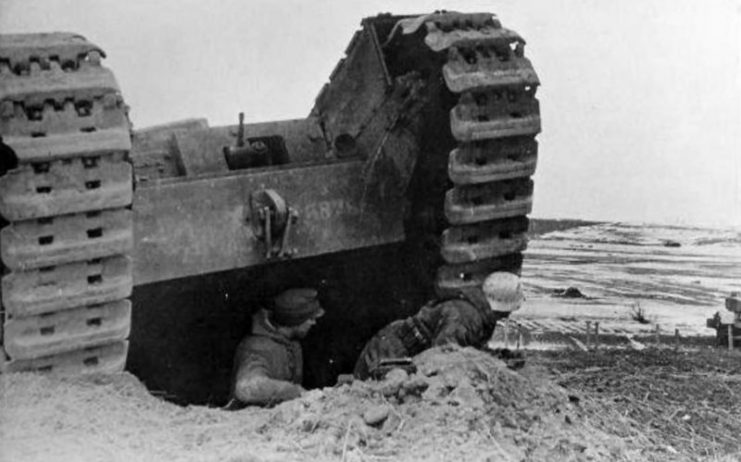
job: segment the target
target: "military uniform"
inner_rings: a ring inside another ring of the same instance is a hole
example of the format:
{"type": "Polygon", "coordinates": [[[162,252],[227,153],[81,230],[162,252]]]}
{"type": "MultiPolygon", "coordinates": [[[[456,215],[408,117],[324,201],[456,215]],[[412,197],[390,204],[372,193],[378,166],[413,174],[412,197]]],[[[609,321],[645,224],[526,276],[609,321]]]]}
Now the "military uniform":
{"type": "Polygon", "coordinates": [[[416,314],[403,320],[397,320],[383,328],[366,344],[356,364],[353,375],[359,379],[367,379],[380,360],[415,356],[427,348],[451,343],[463,346],[482,347],[491,337],[498,320],[506,314],[492,311],[483,295],[478,291],[467,291],[456,298],[439,301],[426,305],[416,314]]]}
{"type": "MultiPolygon", "coordinates": [[[[252,405],[267,406],[298,397],[305,390],[301,387],[303,363],[301,347],[299,341],[291,340],[282,335],[268,322],[266,310],[260,310],[253,317],[252,333],[239,344],[235,357],[235,378],[232,396],[243,405],[252,405]],[[236,386],[239,382],[243,385],[240,392],[236,392],[236,386]]],[[[230,407],[240,407],[235,402],[230,407]]]]}
{"type": "Polygon", "coordinates": [[[251,333],[239,345],[235,354],[232,399],[227,407],[231,409],[238,409],[248,405],[269,406],[298,397],[306,390],[301,386],[303,371],[303,359],[301,346],[297,338],[288,333],[291,327],[296,328],[306,321],[320,317],[324,312],[317,300],[316,290],[310,289],[292,289],[276,297],[271,310],[262,309],[254,314],[251,333]]]}

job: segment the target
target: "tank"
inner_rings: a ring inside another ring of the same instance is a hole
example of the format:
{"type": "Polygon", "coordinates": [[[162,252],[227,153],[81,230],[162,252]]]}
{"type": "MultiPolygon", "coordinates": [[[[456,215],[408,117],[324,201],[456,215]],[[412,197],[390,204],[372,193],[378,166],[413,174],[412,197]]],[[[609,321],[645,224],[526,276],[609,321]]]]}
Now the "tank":
{"type": "Polygon", "coordinates": [[[305,119],[244,124],[241,113],[231,126],[210,127],[206,120],[189,120],[134,130],[114,74],[102,64],[104,51],[84,38],[70,33],[0,35],[0,125],[2,164],[0,183],[2,282],[2,370],[76,374],[128,370],[138,375],[151,389],[176,401],[220,404],[227,396],[233,350],[249,326],[250,313],[266,298],[288,287],[311,285],[319,289],[327,314],[305,342],[306,379],[312,386],[330,385],[338,373],[348,372],[365,341],[386,322],[410,314],[433,295],[453,295],[462,287],[480,284],[488,273],[498,270],[519,273],[525,249],[540,128],[537,75],[524,53],[525,41],[489,13],[438,12],[421,16],[380,15],[364,19],[305,119]]]}

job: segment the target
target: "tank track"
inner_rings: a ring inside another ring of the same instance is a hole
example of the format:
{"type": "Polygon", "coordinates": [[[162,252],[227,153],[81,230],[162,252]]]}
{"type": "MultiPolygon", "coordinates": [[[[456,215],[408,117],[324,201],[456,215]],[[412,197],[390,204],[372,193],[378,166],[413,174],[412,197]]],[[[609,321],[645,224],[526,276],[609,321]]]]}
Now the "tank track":
{"type": "Polygon", "coordinates": [[[3,369],[7,371],[45,371],[72,374],[121,371],[125,366],[131,317],[132,267],[129,255],[133,248],[133,219],[132,215],[133,177],[128,155],[131,143],[127,110],[112,72],[101,65],[104,51],[80,36],[66,33],[0,35],[0,134],[17,159],[17,166],[0,178],[0,214],[10,224],[0,233],[0,252],[5,269],[2,281],[3,329],[3,369]]]}
{"type": "Polygon", "coordinates": [[[430,15],[423,20],[427,30],[425,42],[431,50],[448,52],[442,72],[447,89],[458,97],[458,102],[450,111],[450,130],[458,145],[448,155],[448,176],[454,186],[445,194],[444,211],[449,227],[442,233],[441,253],[445,263],[437,270],[436,288],[439,293],[454,293],[465,287],[479,286],[491,271],[520,272],[523,252],[527,245],[528,215],[532,207],[533,182],[530,178],[536,167],[538,145],[535,139],[541,128],[538,102],[535,95],[539,80],[530,62],[524,55],[524,40],[514,32],[503,28],[495,16],[484,13],[466,14],[449,12],[430,15]]]}

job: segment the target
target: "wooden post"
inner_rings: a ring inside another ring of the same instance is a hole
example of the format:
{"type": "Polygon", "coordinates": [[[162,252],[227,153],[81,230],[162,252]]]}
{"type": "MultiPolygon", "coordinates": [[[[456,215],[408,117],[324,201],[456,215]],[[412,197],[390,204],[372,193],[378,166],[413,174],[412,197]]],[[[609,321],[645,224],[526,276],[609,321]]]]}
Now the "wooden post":
{"type": "Polygon", "coordinates": [[[675,328],[675,350],[678,350],[679,348],[680,340],[679,329],[677,328],[675,328]]]}
{"type": "Polygon", "coordinates": [[[728,346],[729,350],[733,350],[734,346],[733,329],[733,324],[728,324],[727,328],[728,332],[728,346]]]}
{"type": "Polygon", "coordinates": [[[509,336],[509,317],[505,322],[504,329],[505,327],[504,336],[504,347],[507,348],[508,348],[509,336]]]}
{"type": "Polygon", "coordinates": [[[591,349],[591,323],[590,321],[586,321],[586,343],[587,349],[591,349]]]}
{"type": "Polygon", "coordinates": [[[595,322],[595,331],[594,329],[595,337],[594,339],[595,343],[595,350],[599,349],[599,322],[595,322]]]}
{"type": "Polygon", "coordinates": [[[655,327],[655,342],[657,347],[659,346],[660,342],[660,325],[657,323],[655,327]]]}

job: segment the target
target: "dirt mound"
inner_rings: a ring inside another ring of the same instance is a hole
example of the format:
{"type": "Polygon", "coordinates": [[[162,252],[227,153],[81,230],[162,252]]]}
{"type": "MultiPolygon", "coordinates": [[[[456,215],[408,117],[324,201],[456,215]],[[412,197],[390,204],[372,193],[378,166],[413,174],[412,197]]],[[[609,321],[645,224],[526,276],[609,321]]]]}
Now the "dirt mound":
{"type": "MultiPolygon", "coordinates": [[[[382,382],[356,382],[338,389],[328,390],[282,406],[279,410],[286,413],[283,420],[289,426],[288,435],[297,430],[312,433],[318,428],[334,429],[348,460],[361,460],[367,455],[388,456],[405,460],[620,460],[628,457],[622,443],[581,423],[579,399],[548,383],[511,371],[499,360],[475,349],[455,349],[449,352],[436,349],[425,352],[414,359],[419,372],[409,376],[401,370],[395,370],[382,382]],[[367,413],[387,414],[377,425],[367,425],[367,413]]],[[[323,447],[327,439],[320,437],[318,447],[312,444],[304,449],[318,450],[317,456],[327,455],[326,449],[337,452],[338,446],[323,447]]]]}
{"type": "Polygon", "coordinates": [[[63,379],[27,374],[1,375],[0,457],[4,460],[100,460],[202,460],[259,461],[282,460],[480,460],[629,460],[637,458],[621,440],[590,427],[578,398],[535,375],[511,371],[498,359],[474,349],[433,350],[414,358],[418,371],[410,376],[401,370],[392,370],[384,381],[359,382],[310,392],[300,398],[271,409],[246,409],[235,413],[195,406],[182,408],[151,396],[137,379],[128,374],[112,377],[91,377],[83,379],[63,379]]]}

